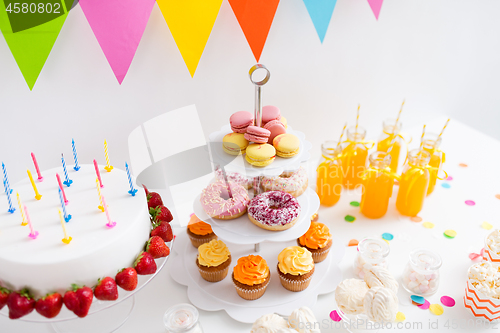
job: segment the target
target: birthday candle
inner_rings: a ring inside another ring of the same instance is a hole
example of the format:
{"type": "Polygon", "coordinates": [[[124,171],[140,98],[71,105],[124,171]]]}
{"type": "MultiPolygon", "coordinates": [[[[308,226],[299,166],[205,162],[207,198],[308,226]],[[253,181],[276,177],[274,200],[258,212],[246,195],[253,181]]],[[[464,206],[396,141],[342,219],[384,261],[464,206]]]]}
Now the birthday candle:
{"type": "Polygon", "coordinates": [[[65,204],[63,198],[61,189],[59,188],[58,190],[60,201],[64,215],[64,218],[66,222],[69,222],[71,220],[72,216],[67,214],[67,212],[65,204]]]}
{"type": "Polygon", "coordinates": [[[100,183],[98,178],[96,178],[96,182],[97,190],[99,198],[100,205],[98,207],[103,213],[104,211],[104,206],[103,208],[102,198],[100,190],[100,183]]]}
{"type": "Polygon", "coordinates": [[[30,230],[29,238],[36,239],[39,234],[39,232],[34,230],[33,226],[32,225],[28,210],[26,206],[24,206],[24,210],[26,215],[27,220],[30,230]]]}
{"type": "Polygon", "coordinates": [[[73,237],[68,237],[65,225],[65,221],[63,215],[61,211],[61,209],[58,209],[60,219],[64,234],[64,238],[62,240],[63,243],[68,244],[71,242],[72,238],[73,237]]]}
{"type": "Polygon", "coordinates": [[[41,174],[36,158],[33,152],[31,152],[31,156],[36,170],[38,177],[38,179],[41,183],[43,180],[43,176],[41,174]]]}
{"type": "Polygon", "coordinates": [[[75,166],[72,168],[76,171],[77,171],[81,168],[80,167],[78,164],[78,160],[77,153],[75,145],[75,142],[73,138],[72,140],[72,147],[74,160],[75,162],[75,166]]]}
{"type": "Polygon", "coordinates": [[[65,155],[61,154],[62,158],[61,157],[63,167],[66,180],[63,182],[66,186],[70,187],[70,186],[73,182],[74,181],[70,180],[68,174],[65,161],[64,156],[65,155]]]}
{"type": "Polygon", "coordinates": [[[2,167],[4,176],[3,179],[3,181],[6,194],[8,192],[12,193],[12,191],[14,190],[10,189],[10,185],[8,179],[6,167],[3,161],[2,163],[2,167]]]}
{"type": "Polygon", "coordinates": [[[38,190],[35,183],[31,173],[29,169],[27,171],[30,181],[35,192],[35,196],[36,200],[40,200],[42,196],[38,191],[38,190]]]}
{"type": "Polygon", "coordinates": [[[112,172],[111,171],[113,168],[114,167],[110,165],[108,153],[108,148],[106,140],[104,142],[105,157],[107,165],[103,168],[108,172],[112,172]]]}
{"type": "Polygon", "coordinates": [[[99,181],[100,187],[103,188],[104,186],[102,182],[102,181],[98,165],[95,159],[93,160],[95,161],[93,161],[97,177],[99,181]]]}
{"type": "Polygon", "coordinates": [[[20,197],[19,193],[17,193],[17,199],[21,215],[22,215],[22,221],[21,225],[26,227],[27,223],[24,212],[22,203],[20,197]]]}
{"type": "Polygon", "coordinates": [[[65,205],[66,205],[70,202],[67,199],[60,177],[58,173],[56,173],[56,177],[59,185],[59,187],[62,192],[64,200],[65,205]]]}
{"type": "Polygon", "coordinates": [[[106,225],[109,228],[114,228],[112,227],[116,226],[116,222],[111,221],[109,214],[108,208],[106,204],[105,198],[106,197],[102,196],[102,201],[105,211],[108,222],[106,225]]]}
{"type": "Polygon", "coordinates": [[[15,209],[12,204],[11,196],[10,191],[6,191],[8,192],[6,193],[9,205],[9,207],[8,212],[12,214],[13,213],[15,212],[15,209]]]}
{"type": "Polygon", "coordinates": [[[137,189],[134,189],[132,180],[128,164],[126,161],[126,169],[128,177],[130,188],[131,189],[127,192],[133,196],[135,196],[137,189]]]}

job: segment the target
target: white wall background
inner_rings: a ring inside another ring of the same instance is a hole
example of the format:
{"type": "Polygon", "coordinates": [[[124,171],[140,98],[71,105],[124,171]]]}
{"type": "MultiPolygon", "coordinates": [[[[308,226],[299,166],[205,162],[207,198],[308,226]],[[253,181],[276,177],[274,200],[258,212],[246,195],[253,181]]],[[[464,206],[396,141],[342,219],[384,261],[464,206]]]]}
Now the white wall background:
{"type": "MultiPolygon", "coordinates": [[[[366,0],[338,0],[325,41],[321,45],[302,0],[281,0],[261,60],[272,72],[271,80],[264,88],[264,103],[279,106],[291,125],[305,132],[318,152],[321,141],[338,137],[344,122],[354,122],[357,104],[361,103],[361,124],[367,127],[369,139],[380,135],[382,119],[395,116],[402,100],[407,99],[402,122],[408,126],[418,126],[438,114],[446,114],[500,139],[500,100],[498,96],[500,85],[500,1],[491,0],[385,0],[378,23],[366,0]]],[[[81,162],[89,163],[95,158],[104,163],[102,143],[107,138],[113,166],[121,166],[128,157],[127,138],[130,131],[144,121],[173,109],[195,103],[207,135],[227,122],[231,112],[253,109],[253,87],[247,77],[248,69],[256,62],[228,3],[224,2],[195,76],[191,78],[159,9],[155,6],[134,60],[122,86],[118,84],[79,6],[72,10],[33,91],[29,91],[4,39],[0,38],[0,158],[8,164],[11,183],[25,177],[27,167],[33,168],[29,152],[35,152],[42,170],[59,165],[61,151],[71,159],[71,137],[75,138],[81,162]]]]}

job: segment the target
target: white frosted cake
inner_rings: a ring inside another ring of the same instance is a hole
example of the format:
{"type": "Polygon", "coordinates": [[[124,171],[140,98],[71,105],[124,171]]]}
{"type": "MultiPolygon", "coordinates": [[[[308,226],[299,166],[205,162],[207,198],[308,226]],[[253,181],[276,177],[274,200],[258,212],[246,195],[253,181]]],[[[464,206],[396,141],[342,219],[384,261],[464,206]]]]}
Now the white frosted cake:
{"type": "Polygon", "coordinates": [[[63,295],[73,284],[94,286],[99,278],[107,276],[114,277],[120,268],[133,267],[134,260],[143,249],[151,230],[145,194],[141,189],[132,197],[128,192],[129,184],[126,172],[115,168],[110,172],[106,172],[103,166],[99,166],[104,187],[100,191],[105,198],[111,219],[117,225],[108,229],[106,214],[98,209],[99,203],[94,165],[82,165],[78,172],[68,166],[69,177],[73,182],[70,187],[64,186],[69,204],[65,207],[72,218],[65,226],[72,240],[68,245],[62,242],[64,235],[59,216],[58,210],[61,206],[58,191],[57,173],[65,180],[63,166],[41,172],[44,179],[42,183],[35,179],[35,183],[42,196],[41,200],[36,200],[34,191],[28,178],[16,184],[10,184],[13,191],[11,198],[16,211],[12,214],[7,212],[8,206],[5,192],[0,193],[0,283],[12,290],[19,290],[27,286],[35,297],[44,296],[48,293],[57,291],[63,295]],[[22,203],[27,206],[33,227],[39,234],[36,239],[30,239],[30,226],[21,226],[22,219],[16,196],[16,191],[20,195],[22,203]]]}

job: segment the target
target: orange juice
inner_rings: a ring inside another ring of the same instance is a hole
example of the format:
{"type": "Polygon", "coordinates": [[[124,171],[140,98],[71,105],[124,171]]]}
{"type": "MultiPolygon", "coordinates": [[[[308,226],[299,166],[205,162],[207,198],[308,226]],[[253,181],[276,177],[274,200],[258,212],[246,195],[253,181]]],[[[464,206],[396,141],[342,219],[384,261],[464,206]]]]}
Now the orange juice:
{"type": "Polygon", "coordinates": [[[354,126],[347,129],[347,133],[348,143],[343,150],[342,155],[342,166],[343,184],[345,188],[352,189],[361,184],[362,180],[361,178],[365,170],[368,153],[368,149],[366,143],[363,142],[367,131],[358,126],[357,131],[354,126]]]}
{"type": "Polygon", "coordinates": [[[384,216],[387,211],[394,184],[394,177],[391,173],[390,168],[391,156],[384,152],[377,151],[369,155],[370,167],[367,169],[363,178],[363,190],[360,205],[360,210],[366,217],[375,219],[384,216]]]}
{"type": "Polygon", "coordinates": [[[337,149],[337,142],[333,141],[327,141],[322,144],[322,159],[317,169],[317,193],[320,199],[320,203],[325,206],[332,206],[337,203],[340,198],[342,190],[342,175],[340,155],[342,151],[340,145],[337,149]]]}
{"type": "Polygon", "coordinates": [[[402,139],[398,136],[400,132],[401,126],[401,122],[398,122],[398,124],[395,124],[395,120],[390,119],[383,122],[383,132],[378,142],[377,147],[377,151],[383,152],[387,152],[395,135],[396,137],[394,141],[393,147],[390,153],[391,157],[391,162],[390,167],[391,171],[396,173],[397,171],[400,153],[402,142],[401,144],[402,139]]]}
{"type": "Polygon", "coordinates": [[[433,168],[428,171],[430,172],[429,187],[428,185],[427,195],[431,194],[435,187],[438,173],[442,165],[445,161],[445,154],[439,148],[441,142],[441,138],[439,138],[435,135],[430,133],[428,134],[426,133],[424,137],[423,146],[423,150],[429,153],[431,157],[430,158],[429,166],[433,168]]]}
{"type": "Polygon", "coordinates": [[[430,160],[430,155],[428,152],[415,149],[408,152],[408,162],[404,169],[399,182],[399,190],[396,203],[396,207],[402,215],[411,216],[416,216],[421,210],[423,206],[424,200],[427,194],[430,176],[429,171],[426,167],[430,160]]]}

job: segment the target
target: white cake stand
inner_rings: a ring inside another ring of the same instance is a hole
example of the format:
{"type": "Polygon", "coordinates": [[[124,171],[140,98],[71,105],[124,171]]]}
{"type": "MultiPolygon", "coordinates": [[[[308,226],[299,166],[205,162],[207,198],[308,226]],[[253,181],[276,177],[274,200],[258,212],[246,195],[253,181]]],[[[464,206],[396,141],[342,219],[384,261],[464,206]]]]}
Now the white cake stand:
{"type": "Polygon", "coordinates": [[[263,244],[259,255],[263,257],[269,266],[271,274],[271,279],[264,295],[259,299],[252,301],[245,300],[238,296],[232,282],[231,274],[238,258],[254,253],[251,245],[228,244],[232,259],[228,275],[224,280],[216,283],[210,283],[201,278],[196,263],[197,249],[193,247],[186,234],[180,234],[177,239],[176,255],[173,259],[173,264],[177,269],[169,271],[172,277],[177,283],[188,286],[188,297],[195,306],[206,311],[216,311],[223,310],[227,312],[229,316],[240,322],[247,323],[252,323],[262,315],[270,313],[277,313],[284,316],[290,315],[293,310],[302,306],[313,307],[319,295],[334,292],[337,285],[342,279],[342,274],[338,265],[345,253],[345,246],[334,236],[332,247],[326,260],[316,265],[310,285],[303,292],[291,292],[282,287],[277,271],[277,256],[282,249],[288,246],[297,245],[296,241],[291,241],[279,243],[273,242],[263,244]]]}
{"type": "Polygon", "coordinates": [[[308,187],[302,195],[297,198],[301,208],[301,212],[295,225],[288,230],[280,231],[271,231],[260,228],[251,222],[246,214],[236,219],[228,220],[222,220],[214,219],[208,216],[203,209],[200,200],[200,195],[196,198],[193,204],[193,209],[196,216],[201,220],[211,225],[214,232],[220,239],[235,244],[258,244],[266,241],[277,242],[281,242],[293,240],[303,235],[309,228],[311,220],[311,216],[318,211],[320,204],[319,198],[315,191],[308,187]]]}
{"type": "MultiPolygon", "coordinates": [[[[34,310],[29,314],[17,320],[29,322],[50,324],[56,333],[85,333],[89,332],[96,333],[106,333],[113,332],[120,328],[128,319],[134,308],[135,302],[135,294],[148,284],[161,270],[164,267],[171,255],[169,256],[155,260],[157,265],[157,270],[154,274],[148,275],[138,275],[138,284],[135,290],[131,291],[126,291],[118,287],[119,297],[116,301],[100,301],[94,298],[88,314],[85,318],[78,318],[74,313],[63,306],[59,315],[54,318],[50,319],[43,317],[34,310]]],[[[172,253],[174,249],[175,238],[170,242],[166,243],[172,253]]],[[[0,315],[8,317],[8,309],[6,305],[0,312],[0,315]]]]}

